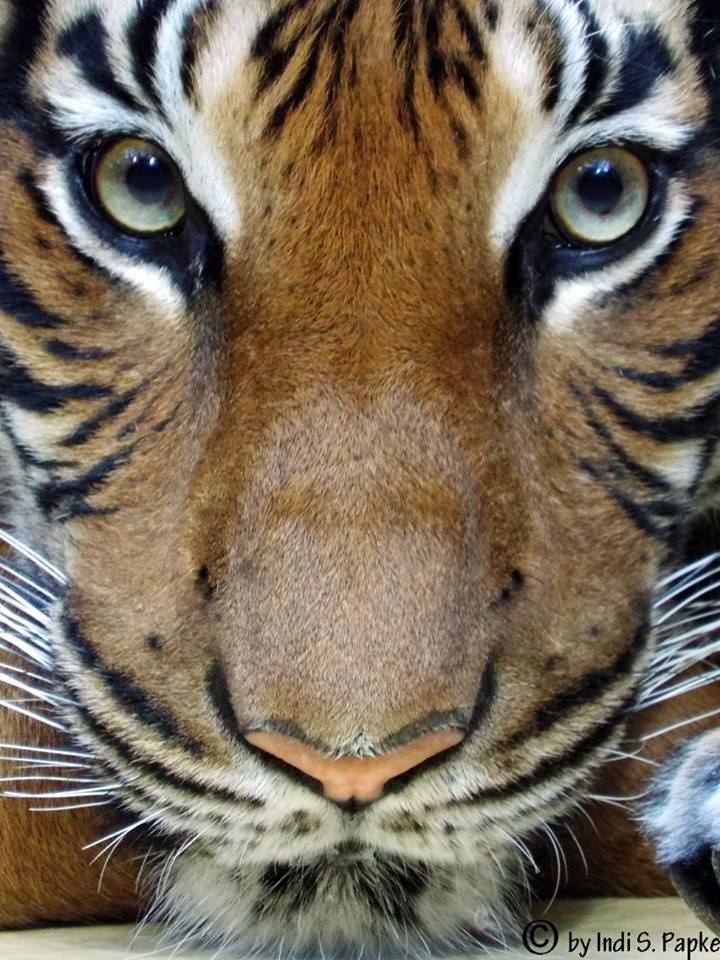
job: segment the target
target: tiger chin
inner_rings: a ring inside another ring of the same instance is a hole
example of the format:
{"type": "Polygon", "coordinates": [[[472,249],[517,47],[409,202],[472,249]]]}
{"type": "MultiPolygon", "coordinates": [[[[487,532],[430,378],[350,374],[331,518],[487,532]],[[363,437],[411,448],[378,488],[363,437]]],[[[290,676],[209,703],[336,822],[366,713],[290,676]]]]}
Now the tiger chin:
{"type": "MultiPolygon", "coordinates": [[[[595,799],[605,834],[581,836],[591,877],[571,880],[572,892],[647,894],[667,891],[690,790],[717,787],[691,763],[671,761],[644,816],[660,865],[619,804],[646,791],[647,769],[687,736],[713,726],[717,558],[699,547],[697,531],[718,502],[720,387],[718,192],[720,18],[707,0],[165,0],[1,0],[0,7],[0,454],[6,556],[0,581],[5,797],[0,807],[0,925],[155,917],[169,922],[171,935],[225,947],[411,952],[513,940],[543,868],[536,848],[543,837],[561,864],[557,825],[595,799]]],[[[692,852],[714,863],[711,816],[692,852]]],[[[713,769],[714,739],[697,754],[713,769]]]]}

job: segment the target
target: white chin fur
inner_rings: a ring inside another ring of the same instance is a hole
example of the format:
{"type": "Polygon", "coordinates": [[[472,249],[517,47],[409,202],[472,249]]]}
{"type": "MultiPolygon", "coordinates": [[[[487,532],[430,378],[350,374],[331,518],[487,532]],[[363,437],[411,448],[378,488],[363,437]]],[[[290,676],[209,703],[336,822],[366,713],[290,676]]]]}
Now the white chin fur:
{"type": "Polygon", "coordinates": [[[240,949],[246,954],[269,948],[282,949],[283,955],[317,950],[322,957],[338,953],[360,956],[366,947],[381,947],[400,955],[426,955],[429,943],[458,948],[478,942],[478,937],[488,944],[505,944],[522,925],[511,897],[518,880],[517,871],[503,854],[494,861],[456,867],[389,860],[383,865],[367,853],[361,860],[281,865],[273,865],[272,883],[268,880],[271,866],[224,867],[217,858],[189,853],[177,861],[168,884],[153,911],[153,919],[161,919],[170,925],[164,938],[172,945],[191,940],[201,941],[205,946],[240,949]]]}

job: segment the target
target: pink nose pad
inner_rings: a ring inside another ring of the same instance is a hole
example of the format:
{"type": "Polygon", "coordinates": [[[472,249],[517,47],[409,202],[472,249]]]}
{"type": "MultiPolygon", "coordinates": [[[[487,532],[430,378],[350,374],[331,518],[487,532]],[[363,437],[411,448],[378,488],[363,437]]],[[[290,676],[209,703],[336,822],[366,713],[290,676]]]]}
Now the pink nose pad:
{"type": "Polygon", "coordinates": [[[348,757],[336,759],[328,757],[292,738],[271,732],[255,732],[246,734],[245,739],[258,749],[295,768],[321,783],[326,797],[338,803],[346,803],[352,800],[369,803],[379,799],[383,794],[385,785],[391,780],[417,767],[432,758],[460,744],[464,739],[464,734],[455,729],[427,734],[397,749],[381,756],[369,758],[348,757]]]}

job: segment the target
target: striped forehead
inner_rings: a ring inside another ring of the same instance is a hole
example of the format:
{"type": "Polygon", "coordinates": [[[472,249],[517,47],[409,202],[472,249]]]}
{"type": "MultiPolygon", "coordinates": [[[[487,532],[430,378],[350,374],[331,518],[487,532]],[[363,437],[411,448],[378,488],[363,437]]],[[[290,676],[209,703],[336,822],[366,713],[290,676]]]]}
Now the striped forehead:
{"type": "Polygon", "coordinates": [[[272,58],[268,69],[273,79],[290,67],[295,55],[322,53],[323,40],[332,46],[336,56],[353,46],[381,54],[407,52],[412,60],[441,70],[442,34],[450,24],[459,30],[478,59],[501,71],[508,66],[502,61],[508,41],[515,56],[529,55],[529,60],[514,60],[514,72],[535,68],[535,88],[542,88],[545,77],[538,75],[538,48],[547,43],[547,30],[539,44],[533,28],[541,20],[554,29],[555,54],[560,61],[580,52],[592,37],[611,54],[621,49],[629,31],[653,28],[670,50],[686,44],[686,28],[692,0],[371,0],[246,0],[242,3],[215,0],[55,0],[50,4],[53,33],[58,37],[95,18],[114,69],[141,102],[161,104],[171,112],[191,90],[199,103],[208,103],[227,87],[253,83],[255,73],[242,68],[264,57],[272,58]]]}
{"type": "MultiPolygon", "coordinates": [[[[682,125],[699,120],[692,80],[676,76],[681,52],[687,49],[692,0],[295,0],[54,0],[49,7],[55,50],[40,85],[60,127],[72,137],[84,138],[132,132],[158,141],[175,156],[193,192],[226,236],[241,231],[241,188],[233,173],[233,159],[254,139],[278,134],[320,88],[330,97],[356,97],[365,77],[396,78],[403,102],[390,121],[421,129],[419,93],[424,88],[441,97],[453,83],[473,106],[486,104],[484,124],[505,153],[502,163],[536,164],[535,155],[544,157],[549,169],[573,148],[571,133],[602,106],[603,122],[593,135],[597,140],[638,135],[631,116],[612,128],[607,121],[642,104],[645,129],[665,132],[668,148],[683,141],[682,125]],[[514,108],[493,116],[500,91],[504,105],[514,101],[514,108]],[[355,83],[344,83],[355,70],[355,83]]],[[[525,210],[513,208],[494,228],[500,238],[525,210]]],[[[586,128],[575,148],[593,142],[586,128]]]]}

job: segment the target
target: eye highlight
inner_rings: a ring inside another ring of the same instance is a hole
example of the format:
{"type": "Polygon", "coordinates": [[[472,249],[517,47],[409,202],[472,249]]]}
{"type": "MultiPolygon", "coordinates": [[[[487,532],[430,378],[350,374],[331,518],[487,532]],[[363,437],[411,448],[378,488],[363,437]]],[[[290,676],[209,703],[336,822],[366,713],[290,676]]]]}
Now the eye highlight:
{"type": "Polygon", "coordinates": [[[551,190],[551,208],[554,221],[562,236],[573,244],[594,247],[607,246],[627,236],[643,219],[648,207],[651,191],[650,175],[644,163],[633,152],[620,148],[603,148],[578,155],[566,164],[557,174],[551,190]]]}
{"type": "Polygon", "coordinates": [[[94,157],[91,173],[93,195],[105,216],[124,232],[144,236],[149,236],[171,232],[183,222],[187,211],[187,201],[184,183],[176,165],[162,149],[149,141],[133,138],[124,138],[102,148],[94,157]]]}

